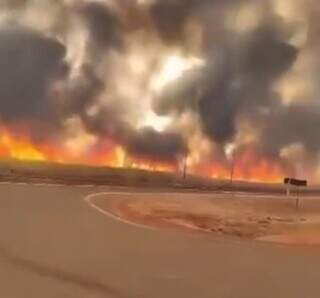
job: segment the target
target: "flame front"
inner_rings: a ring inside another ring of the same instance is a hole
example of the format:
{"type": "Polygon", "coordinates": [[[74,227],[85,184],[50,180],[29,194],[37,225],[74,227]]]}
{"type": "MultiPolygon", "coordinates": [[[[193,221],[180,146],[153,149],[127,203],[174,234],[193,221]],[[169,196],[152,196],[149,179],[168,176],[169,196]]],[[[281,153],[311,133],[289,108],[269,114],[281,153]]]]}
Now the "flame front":
{"type": "Polygon", "coordinates": [[[12,133],[9,129],[2,127],[0,130],[0,159],[10,159],[34,161],[44,161],[68,164],[83,164],[95,166],[105,166],[121,168],[122,167],[128,167],[140,169],[159,171],[173,171],[176,169],[176,165],[172,163],[166,162],[147,160],[140,157],[128,156],[123,147],[111,141],[105,142],[100,142],[89,148],[87,148],[86,152],[80,155],[68,149],[62,144],[55,142],[35,142],[27,135],[12,133]]]}
{"type": "MultiPolygon", "coordinates": [[[[141,169],[151,171],[170,172],[175,173],[184,166],[180,162],[168,162],[153,160],[149,160],[143,157],[131,155],[119,144],[110,141],[99,142],[81,154],[73,152],[63,144],[57,142],[51,141],[38,142],[32,141],[31,137],[25,134],[14,132],[7,128],[1,126],[0,133],[0,159],[9,159],[53,162],[67,164],[80,164],[96,166],[105,166],[119,168],[130,168],[141,169]]],[[[229,165],[217,162],[207,163],[204,165],[189,165],[188,168],[189,173],[200,175],[216,179],[230,179],[231,175],[234,179],[239,180],[270,182],[281,182],[284,172],[280,165],[272,161],[258,156],[251,150],[247,150],[241,154],[229,165]]]]}
{"type": "Polygon", "coordinates": [[[42,150],[33,145],[27,137],[19,136],[15,136],[3,127],[0,131],[0,158],[9,158],[21,160],[35,160],[42,161],[46,160],[46,156],[42,150]]]}

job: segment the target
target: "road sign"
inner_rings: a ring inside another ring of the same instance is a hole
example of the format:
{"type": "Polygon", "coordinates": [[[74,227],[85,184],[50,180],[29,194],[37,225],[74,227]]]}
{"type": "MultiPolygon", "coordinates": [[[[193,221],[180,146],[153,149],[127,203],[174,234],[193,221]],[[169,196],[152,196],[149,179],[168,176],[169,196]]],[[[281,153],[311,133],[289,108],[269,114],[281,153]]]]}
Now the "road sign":
{"type": "Polygon", "coordinates": [[[284,184],[292,185],[302,187],[306,187],[308,184],[307,180],[302,180],[291,178],[285,178],[284,180],[284,184]]]}
{"type": "Polygon", "coordinates": [[[299,209],[300,197],[300,187],[307,187],[308,183],[307,180],[302,180],[291,178],[285,178],[283,183],[287,185],[287,196],[290,196],[290,190],[291,186],[296,186],[297,191],[296,204],[296,209],[299,209]]]}

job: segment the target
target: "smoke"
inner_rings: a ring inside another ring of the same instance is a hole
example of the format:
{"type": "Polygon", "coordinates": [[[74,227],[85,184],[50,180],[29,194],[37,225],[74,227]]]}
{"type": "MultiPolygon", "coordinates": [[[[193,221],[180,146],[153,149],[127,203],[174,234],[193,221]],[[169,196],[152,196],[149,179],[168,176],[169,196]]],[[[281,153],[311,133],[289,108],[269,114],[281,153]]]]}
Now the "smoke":
{"type": "Polygon", "coordinates": [[[184,1],[178,0],[166,0],[162,1],[155,1],[150,7],[150,14],[154,25],[157,32],[163,40],[167,43],[179,43],[183,42],[186,37],[186,24],[191,16],[194,9],[199,5],[198,2],[200,1],[188,0],[184,1]]]}
{"type": "Polygon", "coordinates": [[[237,158],[247,150],[255,151],[256,157],[271,160],[299,174],[292,148],[302,148],[299,163],[307,165],[304,173],[314,177],[318,167],[320,146],[316,129],[319,124],[320,108],[318,102],[320,65],[317,58],[320,42],[318,33],[320,12],[315,1],[302,2],[297,0],[268,0],[258,4],[253,0],[210,0],[203,1],[191,0],[115,1],[111,0],[53,1],[0,1],[0,116],[2,122],[37,120],[52,123],[56,130],[48,135],[62,135],[71,119],[78,119],[85,131],[99,141],[111,139],[120,144],[129,154],[154,160],[177,161],[183,154],[189,154],[192,167],[218,159],[226,165],[230,161],[230,147],[237,158]],[[198,147],[193,144],[200,139],[198,147]]]}
{"type": "Polygon", "coordinates": [[[180,157],[185,153],[186,149],[182,138],[178,134],[170,133],[161,133],[149,128],[147,128],[140,131],[136,134],[130,137],[127,141],[126,147],[127,145],[128,152],[139,157],[146,158],[157,161],[166,161],[171,160],[173,156],[180,157]]]}
{"type": "Polygon", "coordinates": [[[279,156],[281,149],[293,144],[302,144],[305,150],[310,153],[310,155],[315,156],[318,152],[320,148],[320,142],[318,138],[316,138],[316,129],[320,123],[320,114],[319,105],[309,105],[307,106],[299,104],[295,104],[288,107],[281,107],[266,119],[270,123],[264,127],[261,138],[262,142],[260,146],[266,151],[276,156],[279,156]]]}
{"type": "Polygon", "coordinates": [[[236,125],[237,117],[240,113],[250,110],[251,113],[259,107],[272,107],[275,96],[272,91],[272,85],[278,77],[291,67],[296,58],[298,50],[296,48],[277,36],[278,31],[272,28],[262,27],[254,31],[247,39],[244,46],[236,45],[225,51],[224,55],[221,59],[223,64],[218,76],[215,80],[207,82],[206,90],[199,100],[199,108],[204,130],[211,137],[218,142],[224,142],[228,141],[234,137],[237,129],[236,125]]]}
{"type": "Polygon", "coordinates": [[[24,7],[27,4],[28,0],[3,0],[0,2],[0,6],[3,8],[16,9],[24,7]]]}
{"type": "Polygon", "coordinates": [[[121,29],[120,22],[117,16],[111,10],[108,6],[102,3],[98,2],[90,2],[84,4],[79,7],[79,13],[88,29],[90,37],[90,41],[95,45],[96,49],[103,50],[106,48],[114,46],[115,47],[119,47],[121,42],[121,29]]]}
{"type": "Polygon", "coordinates": [[[5,121],[14,121],[36,119],[46,120],[53,110],[51,108],[52,104],[49,99],[49,91],[51,82],[57,78],[66,75],[67,67],[63,61],[65,53],[65,47],[57,40],[45,36],[37,31],[21,27],[13,24],[0,28],[0,118],[5,121]]]}

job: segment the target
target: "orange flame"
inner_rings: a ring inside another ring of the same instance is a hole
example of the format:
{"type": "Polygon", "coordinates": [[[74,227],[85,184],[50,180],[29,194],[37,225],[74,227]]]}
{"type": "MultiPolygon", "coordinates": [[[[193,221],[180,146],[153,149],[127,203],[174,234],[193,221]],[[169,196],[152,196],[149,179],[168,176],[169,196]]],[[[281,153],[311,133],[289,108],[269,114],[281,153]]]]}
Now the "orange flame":
{"type": "Polygon", "coordinates": [[[264,157],[260,156],[251,148],[247,148],[247,149],[237,154],[231,162],[220,163],[216,161],[211,162],[211,163],[198,166],[195,168],[195,172],[205,176],[210,177],[216,179],[222,179],[227,180],[232,179],[237,180],[257,182],[276,183],[281,182],[284,176],[285,176],[285,172],[281,165],[276,161],[269,158],[264,157]]]}
{"type": "Polygon", "coordinates": [[[43,142],[37,143],[33,142],[30,136],[25,131],[22,133],[14,133],[10,130],[0,126],[0,158],[10,158],[20,160],[47,161],[63,163],[76,163],[97,166],[124,167],[128,167],[147,170],[172,172],[176,170],[178,166],[174,163],[154,160],[146,160],[145,158],[133,156],[129,156],[121,146],[111,141],[99,142],[99,144],[79,156],[65,149],[59,144],[55,142],[43,142]]]}
{"type": "Polygon", "coordinates": [[[254,181],[261,182],[266,182],[270,183],[275,182],[281,182],[285,172],[281,165],[276,161],[270,158],[263,157],[256,154],[254,150],[249,148],[241,153],[234,161],[234,175],[235,179],[240,180],[254,181]]]}
{"type": "MultiPolygon", "coordinates": [[[[156,160],[148,160],[144,157],[137,156],[133,156],[127,153],[124,148],[120,145],[110,140],[106,141],[102,141],[96,146],[82,154],[77,155],[67,150],[58,142],[53,141],[37,142],[32,141],[32,138],[24,130],[18,129],[19,133],[16,133],[8,128],[0,127],[0,158],[9,158],[21,160],[25,160],[46,161],[64,163],[74,163],[98,166],[123,167],[128,167],[153,171],[177,172],[179,166],[177,162],[167,162],[156,160]]],[[[192,173],[218,179],[230,179],[232,174],[234,179],[239,180],[270,182],[280,182],[284,174],[284,170],[278,162],[260,156],[252,149],[247,149],[237,155],[234,161],[233,170],[231,165],[215,161],[204,165],[198,165],[189,169],[192,173]]]]}
{"type": "Polygon", "coordinates": [[[41,150],[32,145],[28,137],[16,137],[9,133],[9,131],[5,129],[0,129],[0,157],[10,158],[22,160],[24,159],[33,160],[39,160],[41,161],[46,160],[45,155],[41,151],[41,150]]]}

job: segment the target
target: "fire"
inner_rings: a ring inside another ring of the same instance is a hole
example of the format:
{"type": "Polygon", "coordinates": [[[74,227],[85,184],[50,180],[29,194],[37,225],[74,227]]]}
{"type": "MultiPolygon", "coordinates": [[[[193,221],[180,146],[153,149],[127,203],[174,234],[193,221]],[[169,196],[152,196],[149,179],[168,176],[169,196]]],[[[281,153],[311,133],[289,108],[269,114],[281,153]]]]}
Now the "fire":
{"type": "Polygon", "coordinates": [[[195,167],[194,171],[202,175],[216,179],[230,180],[231,179],[241,181],[263,182],[268,183],[280,183],[285,175],[285,172],[281,165],[275,160],[257,155],[251,147],[234,156],[229,162],[221,163],[215,161],[195,167]]]}
{"type": "MultiPolygon", "coordinates": [[[[173,172],[177,172],[180,165],[176,162],[171,162],[159,160],[149,160],[144,157],[130,155],[122,146],[111,140],[102,141],[89,148],[80,155],[70,151],[68,147],[53,141],[49,142],[34,142],[27,134],[15,133],[6,128],[2,127],[0,130],[0,158],[6,159],[8,158],[20,160],[46,161],[50,162],[86,164],[96,166],[107,166],[121,168],[132,168],[152,171],[173,172]]],[[[253,149],[248,149],[235,156],[232,162],[228,164],[216,161],[205,164],[190,166],[188,171],[194,174],[201,175],[217,179],[230,179],[251,181],[272,182],[280,182],[285,174],[281,166],[278,162],[256,155],[253,149]]]]}
{"type": "Polygon", "coordinates": [[[176,170],[176,165],[173,163],[154,160],[148,160],[141,157],[129,156],[123,147],[110,140],[106,141],[101,141],[97,144],[81,154],[70,151],[70,146],[62,146],[55,142],[36,143],[26,134],[16,134],[7,129],[2,127],[0,130],[0,158],[6,159],[8,158],[20,160],[45,161],[63,163],[72,163],[85,164],[95,166],[107,166],[120,168],[127,167],[147,170],[172,172],[176,170]]]}
{"type": "Polygon", "coordinates": [[[0,135],[0,157],[4,157],[9,158],[22,160],[26,159],[31,160],[36,160],[43,161],[46,159],[43,153],[37,148],[31,144],[28,138],[19,136],[20,137],[15,137],[6,130],[2,128],[0,135]]]}
{"type": "Polygon", "coordinates": [[[217,162],[213,162],[208,164],[203,164],[197,167],[196,166],[194,172],[200,173],[205,176],[208,177],[216,179],[229,179],[232,175],[231,170],[232,169],[227,167],[229,166],[221,164],[217,162]]]}
{"type": "Polygon", "coordinates": [[[238,157],[235,157],[233,164],[233,174],[235,179],[240,180],[256,181],[261,182],[266,182],[270,183],[275,182],[281,182],[284,175],[284,170],[278,162],[271,159],[260,156],[256,154],[254,150],[250,149],[243,151],[238,157]]]}
{"type": "Polygon", "coordinates": [[[127,160],[127,166],[129,166],[132,168],[146,170],[162,172],[176,172],[178,167],[176,163],[172,162],[173,163],[163,161],[151,160],[147,160],[143,158],[139,157],[130,156],[127,160]]]}

